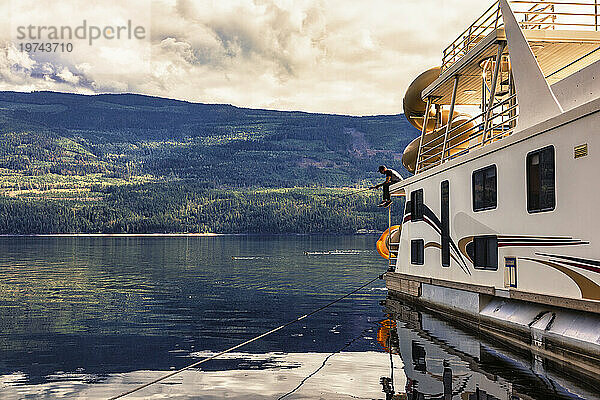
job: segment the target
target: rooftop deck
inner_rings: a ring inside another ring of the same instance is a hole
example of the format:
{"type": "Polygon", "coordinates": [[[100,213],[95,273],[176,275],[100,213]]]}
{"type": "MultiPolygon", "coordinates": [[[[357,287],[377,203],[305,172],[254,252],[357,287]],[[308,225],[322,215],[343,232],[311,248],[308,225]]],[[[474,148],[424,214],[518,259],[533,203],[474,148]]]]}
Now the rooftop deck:
{"type": "MultiPolygon", "coordinates": [[[[443,51],[441,75],[421,92],[421,97],[428,102],[427,110],[436,106],[436,123],[433,133],[423,130],[417,158],[416,173],[420,172],[467,153],[471,150],[509,136],[517,125],[518,111],[517,97],[512,76],[503,19],[498,0],[443,51]],[[456,105],[479,106],[482,112],[474,116],[460,114],[461,118],[451,117],[446,125],[438,123],[441,107],[449,106],[449,115],[458,115],[453,111],[456,105]]],[[[546,79],[550,86],[600,59],[600,0],[560,1],[536,1],[516,0],[509,3],[546,79]]],[[[426,112],[425,119],[430,116],[426,112]]]]}
{"type": "MultiPolygon", "coordinates": [[[[550,85],[562,79],[600,59],[600,0],[562,1],[536,1],[517,0],[509,2],[515,15],[520,18],[520,25],[550,85]]],[[[457,73],[461,76],[456,99],[456,105],[480,105],[482,94],[481,76],[482,74],[481,63],[496,54],[495,45],[506,40],[503,21],[497,0],[481,17],[472,24],[444,50],[440,77],[422,92],[422,97],[434,96],[433,104],[450,104],[453,84],[452,79],[457,73]]]]}
{"type": "MultiPolygon", "coordinates": [[[[560,1],[542,0],[510,0],[511,9],[519,20],[520,27],[524,30],[555,30],[600,31],[599,9],[600,5],[599,0],[560,1]]],[[[442,71],[448,68],[482,40],[490,34],[504,26],[503,20],[498,1],[497,1],[466,29],[444,50],[442,60],[442,71]]]]}
{"type": "MultiPolygon", "coordinates": [[[[553,84],[600,59],[600,32],[591,31],[535,30],[522,30],[528,41],[549,84],[553,84]]],[[[481,63],[496,55],[496,45],[506,39],[503,27],[491,32],[474,46],[465,54],[443,70],[439,78],[423,91],[422,97],[426,98],[430,96],[434,97],[433,104],[450,104],[453,84],[453,77],[458,73],[461,78],[457,92],[456,105],[480,105],[482,96],[482,72],[481,63]]],[[[508,54],[506,49],[503,54],[508,54]]]]}

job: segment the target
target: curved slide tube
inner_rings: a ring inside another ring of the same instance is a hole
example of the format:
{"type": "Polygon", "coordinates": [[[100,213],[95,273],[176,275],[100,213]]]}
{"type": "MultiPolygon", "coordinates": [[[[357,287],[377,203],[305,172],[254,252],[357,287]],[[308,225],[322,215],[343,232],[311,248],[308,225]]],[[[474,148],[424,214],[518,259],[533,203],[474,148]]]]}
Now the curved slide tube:
{"type": "Polygon", "coordinates": [[[390,246],[392,251],[398,251],[398,244],[390,245],[390,243],[398,243],[399,241],[401,230],[401,225],[396,225],[387,229],[380,237],[376,243],[376,248],[379,254],[384,258],[389,259],[390,257],[394,258],[397,257],[393,254],[390,254],[390,246]]]}
{"type": "MultiPolygon", "coordinates": [[[[404,112],[407,119],[411,124],[421,132],[423,131],[423,126],[427,104],[423,100],[421,96],[422,91],[438,78],[440,74],[440,68],[436,67],[428,70],[419,75],[411,84],[406,91],[403,101],[404,112]]],[[[443,110],[441,113],[441,126],[436,129],[436,117],[434,111],[429,111],[428,121],[423,142],[429,148],[436,147],[436,152],[442,153],[442,142],[445,136],[446,128],[449,118],[449,111],[443,110]]],[[[420,141],[420,136],[412,141],[405,149],[402,158],[402,162],[405,168],[410,172],[415,173],[416,162],[420,141]]],[[[468,122],[451,134],[452,138],[447,145],[450,147],[468,138],[468,132],[473,126],[473,122],[468,122]]],[[[451,128],[457,127],[471,119],[469,115],[459,113],[455,111],[452,118],[451,128]]],[[[451,150],[449,154],[454,154],[464,150],[469,146],[469,142],[467,141],[451,150]]],[[[441,154],[440,154],[427,161],[432,162],[439,161],[441,154]]]]}

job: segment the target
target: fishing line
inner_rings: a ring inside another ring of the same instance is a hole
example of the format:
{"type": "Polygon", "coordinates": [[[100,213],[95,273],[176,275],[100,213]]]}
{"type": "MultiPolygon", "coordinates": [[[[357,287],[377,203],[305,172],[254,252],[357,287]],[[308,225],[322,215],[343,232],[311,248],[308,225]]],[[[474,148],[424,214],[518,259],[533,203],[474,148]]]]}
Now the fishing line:
{"type": "Polygon", "coordinates": [[[356,341],[362,337],[366,333],[373,328],[365,328],[359,335],[348,342],[344,346],[328,355],[323,361],[321,365],[314,371],[310,374],[304,378],[302,380],[295,388],[283,395],[276,400],[280,400],[292,394],[297,391],[300,387],[304,385],[308,379],[315,375],[323,368],[324,368],[328,360],[333,356],[341,352],[350,346],[356,341]]]}
{"type": "Polygon", "coordinates": [[[375,187],[370,187],[366,188],[358,190],[342,195],[335,197],[339,199],[344,198],[349,196],[358,194],[366,191],[375,189],[375,187]]]}
{"type": "Polygon", "coordinates": [[[383,275],[380,275],[350,292],[312,311],[271,330],[244,342],[201,360],[175,371],[169,373],[161,377],[142,385],[136,387],[130,390],[110,398],[109,400],[115,400],[121,398],[155,384],[178,374],[189,369],[221,356],[232,351],[270,335],[293,324],[301,321],[319,312],[344,299],[356,293],[362,289],[368,286],[378,279],[383,279],[383,275]]]}
{"type": "Polygon", "coordinates": [[[393,393],[394,395],[395,393],[394,380],[394,369],[392,349],[392,345],[391,340],[392,342],[392,337],[391,332],[388,338],[388,343],[390,362],[390,372],[391,386],[393,393]]]}

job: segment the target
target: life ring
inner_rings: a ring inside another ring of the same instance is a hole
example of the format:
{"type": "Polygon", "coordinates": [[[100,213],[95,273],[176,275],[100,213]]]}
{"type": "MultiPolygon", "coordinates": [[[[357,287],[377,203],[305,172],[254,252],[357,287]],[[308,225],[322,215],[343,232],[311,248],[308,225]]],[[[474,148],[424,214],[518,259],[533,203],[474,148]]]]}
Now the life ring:
{"type": "MultiPolygon", "coordinates": [[[[390,238],[392,243],[391,248],[392,252],[397,252],[401,229],[401,225],[394,225],[387,229],[380,237],[376,243],[376,248],[378,252],[383,258],[388,259],[390,258],[390,238]]],[[[395,259],[396,255],[392,253],[391,257],[395,259]]]]}

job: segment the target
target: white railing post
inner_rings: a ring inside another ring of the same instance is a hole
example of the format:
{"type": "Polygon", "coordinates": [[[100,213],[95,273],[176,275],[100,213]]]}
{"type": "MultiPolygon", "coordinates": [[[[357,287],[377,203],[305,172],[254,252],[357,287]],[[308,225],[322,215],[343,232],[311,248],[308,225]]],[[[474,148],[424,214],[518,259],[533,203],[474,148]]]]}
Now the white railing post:
{"type": "Polygon", "coordinates": [[[597,31],[598,29],[598,0],[594,0],[594,26],[597,31]]]}
{"type": "Polygon", "coordinates": [[[496,58],[496,62],[490,90],[490,96],[484,120],[484,131],[483,135],[482,146],[485,145],[486,139],[487,134],[489,126],[489,121],[492,107],[495,100],[496,88],[500,67],[501,62],[502,54],[506,46],[506,41],[499,42],[496,58]]]}
{"type": "Polygon", "coordinates": [[[448,118],[442,150],[440,164],[444,162],[448,139],[449,131],[450,131],[453,119],[454,108],[456,100],[456,97],[459,80],[459,76],[457,74],[454,79],[452,94],[451,101],[448,118]]]}
{"type": "Polygon", "coordinates": [[[431,97],[427,97],[427,103],[424,116],[423,119],[423,123],[421,135],[419,143],[419,146],[417,154],[417,158],[415,164],[415,174],[418,173],[419,161],[422,151],[423,140],[427,130],[427,126],[428,120],[431,104],[431,97]]]}
{"type": "Polygon", "coordinates": [[[513,118],[517,116],[516,103],[516,92],[514,83],[514,79],[511,71],[509,75],[509,98],[511,98],[510,103],[509,101],[509,106],[511,109],[511,111],[508,118],[513,120],[510,124],[510,128],[512,129],[516,127],[516,120],[513,118]]]}

